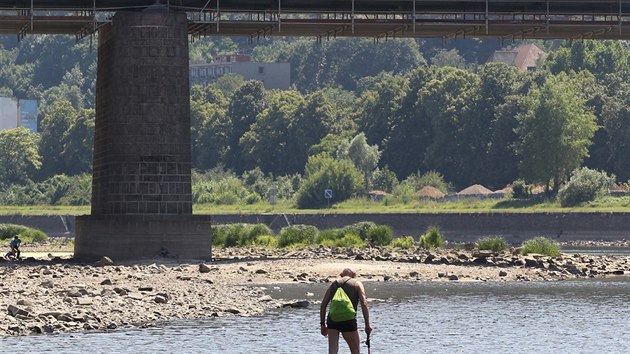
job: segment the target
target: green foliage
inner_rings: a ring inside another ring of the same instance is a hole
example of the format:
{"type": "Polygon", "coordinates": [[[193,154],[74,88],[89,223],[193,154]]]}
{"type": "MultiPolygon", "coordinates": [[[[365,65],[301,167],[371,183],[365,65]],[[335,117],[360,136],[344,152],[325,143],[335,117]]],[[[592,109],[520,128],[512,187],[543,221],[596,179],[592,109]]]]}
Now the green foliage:
{"type": "Polygon", "coordinates": [[[223,247],[225,243],[226,239],[226,234],[228,230],[230,227],[230,225],[212,225],[211,230],[212,246],[219,247],[223,247]]]}
{"type": "Polygon", "coordinates": [[[89,174],[83,174],[69,177],[69,186],[66,190],[65,194],[60,198],[58,204],[61,205],[90,205],[92,192],[92,176],[89,174]]]}
{"type": "Polygon", "coordinates": [[[342,230],[342,234],[354,234],[359,235],[362,240],[368,240],[369,231],[378,226],[373,222],[368,221],[364,221],[353,224],[345,226],[342,230]]]}
{"type": "Polygon", "coordinates": [[[397,178],[395,173],[386,166],[384,168],[380,169],[377,168],[373,175],[372,188],[376,190],[381,190],[386,192],[391,193],[395,187],[399,182],[397,178]]]}
{"type": "Polygon", "coordinates": [[[560,249],[557,243],[550,239],[545,237],[536,237],[536,238],[525,241],[522,245],[521,255],[526,255],[532,253],[544,255],[552,257],[556,257],[561,254],[560,249]]]}
{"type": "Polygon", "coordinates": [[[62,100],[54,103],[41,122],[41,137],[39,149],[42,160],[42,168],[39,173],[44,179],[58,174],[62,174],[68,168],[69,162],[64,157],[72,156],[68,154],[63,155],[64,146],[62,138],[76,122],[78,115],[77,111],[69,101],[62,100]]]}
{"type": "Polygon", "coordinates": [[[0,131],[0,189],[14,183],[19,184],[29,181],[34,172],[41,167],[41,159],[38,150],[38,135],[30,133],[28,130],[22,127],[0,131]]]}
{"type": "Polygon", "coordinates": [[[559,197],[561,206],[566,207],[574,206],[581,203],[594,200],[609,193],[609,189],[614,186],[615,180],[615,176],[608,176],[605,172],[594,170],[585,167],[583,168],[574,170],[570,179],[566,186],[560,190],[559,197]]]}
{"type": "Polygon", "coordinates": [[[45,240],[49,237],[45,233],[40,230],[20,225],[10,224],[0,224],[0,240],[8,240],[12,238],[17,235],[21,239],[23,243],[28,243],[45,240]]]}
{"type": "Polygon", "coordinates": [[[305,168],[306,172],[306,177],[296,194],[297,203],[297,208],[320,208],[326,206],[328,202],[324,195],[324,189],[331,189],[333,193],[332,203],[343,201],[349,198],[359,189],[362,184],[362,176],[350,162],[346,160],[335,160],[329,157],[321,156],[311,157],[305,168]]]}
{"type": "Polygon", "coordinates": [[[531,194],[530,189],[530,188],[523,179],[518,179],[512,183],[512,198],[519,199],[524,199],[529,198],[531,194]]]}
{"type": "Polygon", "coordinates": [[[341,238],[337,240],[336,239],[335,246],[338,247],[353,247],[358,248],[365,247],[365,242],[358,235],[354,234],[346,234],[341,238]]]}
{"type": "Polygon", "coordinates": [[[384,246],[389,245],[392,241],[393,236],[393,232],[392,228],[386,225],[379,225],[374,227],[370,228],[367,234],[367,240],[371,245],[380,246],[384,246]]]}
{"type": "Polygon", "coordinates": [[[444,246],[444,242],[442,234],[440,228],[437,226],[432,226],[428,228],[427,232],[419,237],[419,247],[426,249],[443,248],[444,246]]]}
{"type": "MultiPolygon", "coordinates": [[[[405,180],[394,187],[392,193],[392,197],[394,201],[400,203],[407,204],[416,199],[416,190],[413,184],[409,180],[405,180]]],[[[386,198],[387,200],[391,198],[386,198]]]]}
{"type": "Polygon", "coordinates": [[[248,204],[253,204],[261,202],[262,200],[261,196],[258,193],[254,192],[249,194],[245,197],[245,202],[248,204]]]}
{"type": "Polygon", "coordinates": [[[231,247],[242,246],[259,245],[264,246],[271,245],[272,240],[262,236],[273,236],[272,231],[265,224],[249,224],[236,223],[236,224],[218,225],[212,226],[212,245],[222,247],[231,247]]]}
{"type": "Polygon", "coordinates": [[[305,104],[305,99],[297,91],[273,91],[268,94],[267,107],[258,115],[253,123],[240,139],[239,144],[244,154],[240,157],[250,159],[253,164],[260,167],[264,172],[279,175],[298,172],[302,169],[306,161],[306,153],[310,147],[308,140],[300,139],[299,134],[293,134],[299,125],[301,109],[305,104]]]}
{"type": "Polygon", "coordinates": [[[321,231],[316,238],[315,243],[330,247],[355,247],[359,248],[365,246],[365,241],[358,234],[339,229],[326,229],[328,230],[321,231]]]}
{"type": "Polygon", "coordinates": [[[1,192],[0,193],[0,204],[7,205],[89,205],[91,198],[91,176],[86,174],[69,177],[65,175],[57,175],[38,183],[31,182],[20,185],[13,185],[1,192]]]}
{"type": "Polygon", "coordinates": [[[244,233],[240,238],[239,244],[243,246],[248,245],[256,244],[256,240],[262,236],[268,236],[273,235],[272,231],[267,225],[263,224],[256,224],[254,225],[246,225],[244,233]]]}
{"type": "Polygon", "coordinates": [[[595,115],[588,110],[586,103],[579,90],[581,83],[568,77],[565,73],[554,77],[549,77],[540,89],[530,91],[527,101],[527,110],[518,116],[519,124],[517,131],[521,140],[517,145],[517,151],[521,159],[520,170],[524,178],[532,182],[539,183],[552,184],[555,192],[570,172],[579,166],[588,154],[588,148],[591,144],[593,136],[597,128],[595,115]]]}
{"type": "Polygon", "coordinates": [[[416,192],[426,186],[432,186],[436,188],[446,194],[450,189],[443,176],[439,172],[432,170],[421,175],[417,172],[411,175],[406,179],[413,187],[416,192]]]}
{"type": "Polygon", "coordinates": [[[391,244],[391,246],[395,248],[408,249],[412,248],[414,245],[414,238],[411,236],[402,236],[404,237],[399,237],[394,239],[391,244]]]}
{"type": "Polygon", "coordinates": [[[193,181],[192,188],[193,202],[200,203],[210,203],[222,205],[231,205],[239,203],[244,200],[249,193],[240,179],[235,176],[230,172],[226,172],[214,169],[202,174],[193,174],[193,181]]]}
{"type": "Polygon", "coordinates": [[[269,234],[264,234],[266,235],[258,235],[254,240],[252,244],[255,246],[268,248],[272,249],[277,247],[278,243],[278,238],[274,236],[269,234]]]}
{"type": "Polygon", "coordinates": [[[306,245],[314,243],[315,239],[316,239],[319,232],[317,228],[313,226],[309,225],[293,225],[282,228],[278,240],[278,247],[286,247],[291,245],[302,244],[306,245]]]}
{"type": "Polygon", "coordinates": [[[367,144],[366,138],[364,133],[360,133],[348,142],[343,142],[339,147],[337,151],[337,157],[341,159],[349,159],[359,171],[363,172],[365,184],[365,191],[369,190],[370,186],[369,182],[372,178],[372,174],[378,163],[380,156],[380,152],[377,145],[371,146],[367,144]]]}
{"type": "Polygon", "coordinates": [[[495,252],[501,252],[507,249],[508,245],[503,237],[499,236],[487,236],[489,237],[484,237],[478,240],[476,244],[477,249],[482,250],[491,250],[495,252]]]}
{"type": "Polygon", "coordinates": [[[342,238],[345,234],[343,230],[332,228],[334,229],[327,229],[320,232],[319,233],[316,238],[315,241],[316,244],[321,244],[325,245],[330,246],[334,245],[336,241],[342,238]]]}

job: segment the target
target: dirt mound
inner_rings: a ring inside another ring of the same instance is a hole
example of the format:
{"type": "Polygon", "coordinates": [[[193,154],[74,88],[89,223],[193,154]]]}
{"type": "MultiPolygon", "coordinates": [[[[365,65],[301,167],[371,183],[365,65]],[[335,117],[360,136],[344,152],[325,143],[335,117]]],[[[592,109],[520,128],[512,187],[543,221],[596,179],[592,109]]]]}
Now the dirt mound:
{"type": "Polygon", "coordinates": [[[475,184],[464,189],[457,193],[457,195],[461,196],[480,195],[487,195],[492,193],[492,191],[485,187],[481,185],[477,184],[475,184]]]}
{"type": "Polygon", "coordinates": [[[446,195],[443,192],[436,188],[432,186],[425,186],[415,193],[417,195],[422,198],[428,198],[437,199],[442,198],[446,195]]]}

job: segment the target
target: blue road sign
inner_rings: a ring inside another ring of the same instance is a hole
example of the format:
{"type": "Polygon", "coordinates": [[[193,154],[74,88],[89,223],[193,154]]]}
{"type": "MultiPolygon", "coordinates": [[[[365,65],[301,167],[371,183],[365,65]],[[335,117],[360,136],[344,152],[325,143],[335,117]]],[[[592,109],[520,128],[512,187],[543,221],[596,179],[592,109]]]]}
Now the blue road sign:
{"type": "Polygon", "coordinates": [[[328,199],[332,199],[333,195],[333,193],[332,189],[325,189],[324,194],[325,198],[328,199]]]}

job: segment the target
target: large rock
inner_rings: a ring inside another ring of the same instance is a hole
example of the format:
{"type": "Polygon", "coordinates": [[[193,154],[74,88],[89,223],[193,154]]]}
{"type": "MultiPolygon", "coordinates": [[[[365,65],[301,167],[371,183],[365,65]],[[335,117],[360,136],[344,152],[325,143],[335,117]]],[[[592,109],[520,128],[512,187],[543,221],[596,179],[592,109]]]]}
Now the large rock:
{"type": "Polygon", "coordinates": [[[99,266],[113,266],[114,264],[113,260],[110,258],[106,256],[104,256],[94,265],[99,266]]]}
{"type": "Polygon", "coordinates": [[[308,308],[310,304],[310,302],[306,300],[302,300],[304,301],[297,301],[283,304],[282,307],[301,308],[308,308]]]}
{"type": "Polygon", "coordinates": [[[29,315],[28,311],[25,310],[13,305],[8,305],[7,310],[8,314],[9,314],[14,317],[17,317],[18,315],[23,316],[29,316],[29,315]]]}
{"type": "Polygon", "coordinates": [[[208,273],[212,270],[208,266],[202,263],[202,264],[199,265],[199,272],[202,273],[208,273]]]}

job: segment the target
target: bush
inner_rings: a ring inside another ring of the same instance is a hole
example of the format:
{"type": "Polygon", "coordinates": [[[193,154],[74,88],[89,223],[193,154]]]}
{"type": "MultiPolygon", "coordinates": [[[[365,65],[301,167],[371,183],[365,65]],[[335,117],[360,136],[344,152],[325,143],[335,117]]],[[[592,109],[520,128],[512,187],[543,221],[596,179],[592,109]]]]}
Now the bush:
{"type": "Polygon", "coordinates": [[[367,239],[370,244],[378,246],[384,246],[388,245],[392,242],[393,234],[391,227],[384,225],[381,225],[370,228],[367,235],[367,239]]]}
{"type": "Polygon", "coordinates": [[[258,203],[262,201],[262,199],[260,195],[258,193],[254,192],[249,194],[245,197],[245,200],[246,204],[250,205],[258,203]]]}
{"type": "Polygon", "coordinates": [[[515,181],[512,184],[512,198],[519,199],[525,199],[530,197],[531,193],[530,194],[530,189],[527,185],[524,180],[520,179],[515,181]]]}
{"type": "Polygon", "coordinates": [[[273,234],[271,230],[267,225],[263,224],[257,224],[253,225],[245,225],[243,232],[239,238],[239,245],[244,246],[255,244],[255,240],[260,236],[271,235],[273,234]]]}
{"type": "MultiPolygon", "coordinates": [[[[394,187],[392,192],[393,202],[399,202],[405,204],[409,203],[416,199],[416,190],[412,183],[406,180],[405,180],[394,187]]],[[[390,197],[385,199],[391,199],[390,197]]]]}
{"type": "Polygon", "coordinates": [[[365,247],[365,242],[358,235],[354,234],[346,234],[335,242],[335,246],[340,247],[355,247],[359,248],[361,247],[365,247]]]}
{"type": "Polygon", "coordinates": [[[29,243],[37,241],[41,241],[47,239],[48,237],[45,233],[40,230],[20,225],[10,224],[0,224],[0,240],[8,240],[12,238],[17,235],[19,236],[23,243],[29,243]]]}
{"type": "Polygon", "coordinates": [[[244,224],[231,224],[227,229],[225,234],[224,247],[234,247],[242,244],[243,235],[245,234],[245,228],[244,224]]]}
{"type": "Polygon", "coordinates": [[[402,237],[396,238],[392,241],[391,246],[396,248],[409,249],[413,247],[414,243],[414,238],[411,236],[406,236],[402,237]]]}
{"type": "Polygon", "coordinates": [[[329,157],[323,156],[310,157],[305,169],[307,177],[303,182],[296,194],[296,203],[298,208],[319,208],[328,206],[328,201],[324,195],[324,190],[331,189],[333,193],[332,203],[340,202],[350,198],[354,193],[362,187],[363,183],[363,177],[350,161],[346,160],[335,160],[329,157]]]}
{"type": "Polygon", "coordinates": [[[532,253],[540,254],[552,257],[556,257],[560,255],[560,248],[557,243],[550,239],[545,237],[540,236],[530,240],[525,241],[522,245],[521,255],[526,255],[532,253]]]}
{"type": "Polygon", "coordinates": [[[419,237],[419,247],[427,249],[440,248],[444,248],[444,241],[439,226],[430,226],[426,233],[419,237]]]}
{"type": "Polygon", "coordinates": [[[83,175],[70,176],[70,186],[66,192],[59,201],[59,204],[64,205],[89,205],[91,201],[92,187],[92,176],[89,174],[81,174],[83,175]]]}
{"type": "Polygon", "coordinates": [[[608,176],[605,172],[594,170],[585,167],[583,168],[574,170],[570,179],[566,186],[561,189],[559,193],[559,197],[561,206],[566,207],[576,206],[581,203],[594,200],[598,197],[608,194],[610,189],[614,184],[615,180],[615,176],[608,176]]]}
{"type": "Polygon", "coordinates": [[[264,235],[258,235],[254,240],[252,245],[257,246],[269,248],[276,248],[278,243],[278,240],[275,236],[268,234],[264,235]]]}
{"type": "Polygon", "coordinates": [[[279,236],[278,243],[278,247],[286,247],[291,245],[300,244],[312,244],[315,240],[319,232],[317,228],[313,226],[309,225],[293,225],[282,228],[279,236]]]}
{"type": "Polygon", "coordinates": [[[503,237],[499,236],[490,236],[488,237],[484,237],[478,240],[476,244],[477,249],[482,250],[491,250],[495,252],[502,252],[508,248],[507,244],[503,237]]]}
{"type": "Polygon", "coordinates": [[[211,227],[212,242],[212,246],[223,247],[225,243],[226,234],[228,229],[230,225],[216,225],[211,227]]]}
{"type": "Polygon", "coordinates": [[[344,236],[344,232],[339,229],[327,229],[320,232],[316,238],[315,241],[316,244],[321,244],[327,246],[334,246],[338,240],[344,236]]]}
{"type": "Polygon", "coordinates": [[[373,228],[377,226],[374,222],[363,221],[365,222],[360,222],[344,227],[342,231],[344,235],[345,234],[356,234],[360,236],[363,241],[367,240],[369,231],[373,228]]]}

